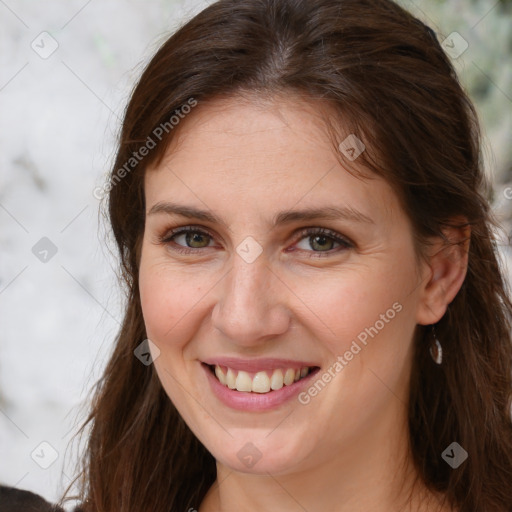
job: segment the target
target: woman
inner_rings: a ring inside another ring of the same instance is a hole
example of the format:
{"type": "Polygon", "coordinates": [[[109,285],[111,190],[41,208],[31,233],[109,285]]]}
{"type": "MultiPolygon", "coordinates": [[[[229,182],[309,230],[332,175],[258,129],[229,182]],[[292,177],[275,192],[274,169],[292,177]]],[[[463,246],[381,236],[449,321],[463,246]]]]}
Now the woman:
{"type": "Polygon", "coordinates": [[[479,130],[474,108],[459,84],[452,66],[430,29],[389,0],[220,0],[197,15],[167,40],[146,68],[128,104],[110,183],[108,211],[128,292],[124,321],[111,359],[97,388],[87,427],[91,429],[80,484],[85,512],[274,510],[511,512],[512,508],[512,467],[510,303],[498,263],[479,150],[479,130]]]}

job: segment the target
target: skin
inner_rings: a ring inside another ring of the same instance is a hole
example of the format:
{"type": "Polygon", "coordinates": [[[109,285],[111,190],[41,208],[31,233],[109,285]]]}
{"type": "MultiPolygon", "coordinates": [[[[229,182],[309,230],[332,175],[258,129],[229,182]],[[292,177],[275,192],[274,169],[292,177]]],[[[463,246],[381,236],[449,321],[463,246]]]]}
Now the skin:
{"type": "MultiPolygon", "coordinates": [[[[231,97],[198,105],[180,126],[161,164],[146,171],[145,190],[147,212],[140,267],[140,296],[148,336],[161,352],[154,365],[164,389],[191,429],[217,460],[217,479],[202,503],[195,506],[200,512],[321,510],[327,512],[450,510],[420,484],[412,486],[415,475],[408,446],[407,403],[413,336],[417,325],[433,324],[441,318],[465,279],[468,246],[444,247],[435,239],[425,261],[416,261],[411,226],[392,188],[382,179],[360,180],[345,171],[328,138],[317,105],[288,97],[265,102],[231,97]],[[222,404],[211,391],[200,361],[213,356],[292,358],[314,362],[324,370],[332,366],[338,355],[343,355],[361,332],[373,325],[396,302],[403,307],[306,406],[293,399],[272,412],[237,412],[222,404]],[[271,228],[271,220],[281,210],[348,205],[374,220],[369,224],[346,219],[299,221],[271,228]],[[153,206],[165,200],[214,212],[226,225],[163,213],[149,213],[153,206]],[[346,248],[329,239],[315,246],[315,236],[299,233],[307,227],[328,228],[349,239],[355,246],[346,248]],[[211,234],[190,245],[183,234],[166,243],[160,241],[172,228],[193,225],[211,234]],[[264,251],[249,264],[235,250],[248,235],[254,238],[264,251]],[[250,441],[257,447],[262,457],[249,469],[236,454],[250,441]],[[177,253],[176,247],[196,249],[190,254],[177,253]]],[[[463,240],[469,232],[455,229],[444,232],[453,241],[463,240]]]]}

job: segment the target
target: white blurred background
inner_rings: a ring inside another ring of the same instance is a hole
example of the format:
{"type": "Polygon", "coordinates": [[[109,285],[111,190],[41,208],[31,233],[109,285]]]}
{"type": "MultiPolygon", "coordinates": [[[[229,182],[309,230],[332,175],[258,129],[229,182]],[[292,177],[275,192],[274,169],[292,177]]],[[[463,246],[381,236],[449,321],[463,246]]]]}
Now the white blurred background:
{"type": "MultiPolygon", "coordinates": [[[[212,1],[112,0],[0,0],[0,421],[0,483],[35,491],[52,501],[58,498],[73,476],[76,452],[65,450],[85,412],[79,406],[87,402],[91,388],[104,366],[121,319],[122,296],[116,283],[115,264],[106,247],[94,188],[102,184],[113,158],[114,146],[120,121],[130,90],[140,71],[162,41],[184,21],[212,1]]],[[[484,131],[486,168],[494,184],[494,206],[508,233],[512,209],[512,191],[507,195],[507,187],[512,186],[512,2],[491,0],[400,1],[403,5],[437,31],[440,41],[456,42],[455,50],[467,49],[453,58],[462,82],[477,105],[484,131]]],[[[502,253],[508,259],[509,246],[503,237],[502,253]]]]}

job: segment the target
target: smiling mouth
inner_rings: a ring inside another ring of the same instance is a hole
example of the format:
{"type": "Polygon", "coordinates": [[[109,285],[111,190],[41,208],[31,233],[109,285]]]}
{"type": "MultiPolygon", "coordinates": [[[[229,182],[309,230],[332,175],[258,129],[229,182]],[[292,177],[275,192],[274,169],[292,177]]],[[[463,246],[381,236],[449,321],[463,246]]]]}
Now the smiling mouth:
{"type": "Polygon", "coordinates": [[[278,390],[284,387],[289,386],[315,372],[320,369],[317,366],[297,368],[286,368],[253,372],[248,372],[219,365],[212,365],[206,364],[209,370],[222,385],[232,390],[249,393],[250,392],[263,394],[278,390]]]}

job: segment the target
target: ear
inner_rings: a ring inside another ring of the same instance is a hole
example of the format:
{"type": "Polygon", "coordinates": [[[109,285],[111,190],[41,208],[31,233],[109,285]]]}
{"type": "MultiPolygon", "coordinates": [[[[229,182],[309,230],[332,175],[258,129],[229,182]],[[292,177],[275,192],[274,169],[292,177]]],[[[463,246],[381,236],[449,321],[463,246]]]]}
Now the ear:
{"type": "Polygon", "coordinates": [[[436,324],[443,316],[449,304],[453,301],[464,281],[467,271],[469,249],[471,229],[467,219],[462,217],[456,217],[449,222],[454,226],[446,227],[442,230],[445,239],[438,237],[432,238],[426,260],[423,265],[422,272],[423,277],[420,290],[416,322],[422,325],[436,324]]]}

